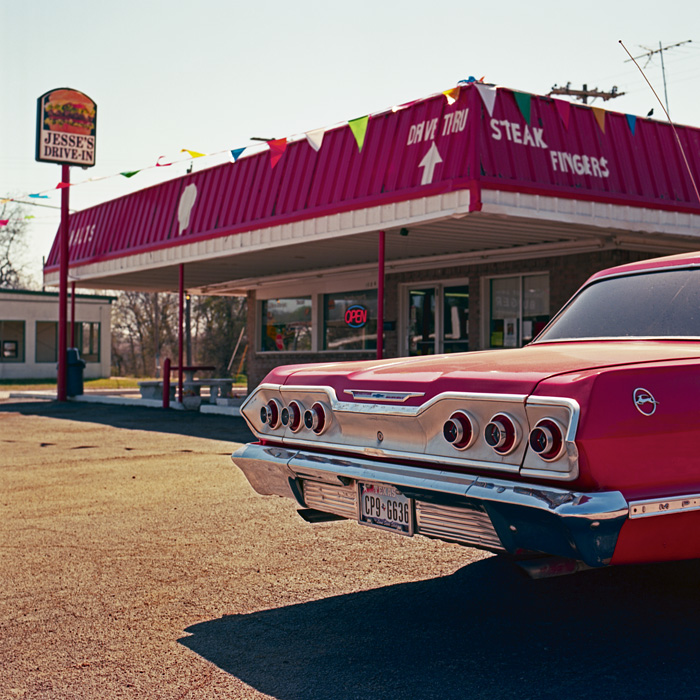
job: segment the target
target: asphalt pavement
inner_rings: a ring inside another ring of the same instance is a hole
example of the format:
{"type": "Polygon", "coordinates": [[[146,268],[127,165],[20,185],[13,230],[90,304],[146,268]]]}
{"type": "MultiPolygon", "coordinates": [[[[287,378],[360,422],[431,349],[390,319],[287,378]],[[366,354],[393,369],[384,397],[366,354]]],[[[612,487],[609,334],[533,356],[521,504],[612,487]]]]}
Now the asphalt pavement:
{"type": "Polygon", "coordinates": [[[696,562],[590,571],[556,579],[531,581],[501,558],[446,543],[387,534],[349,522],[310,525],[299,518],[291,501],[256,495],[230,460],[232,450],[251,437],[242,419],[158,409],[3,400],[0,411],[0,698],[188,698],[278,698],[282,700],[381,698],[668,698],[697,696],[700,563],[696,562]]]}

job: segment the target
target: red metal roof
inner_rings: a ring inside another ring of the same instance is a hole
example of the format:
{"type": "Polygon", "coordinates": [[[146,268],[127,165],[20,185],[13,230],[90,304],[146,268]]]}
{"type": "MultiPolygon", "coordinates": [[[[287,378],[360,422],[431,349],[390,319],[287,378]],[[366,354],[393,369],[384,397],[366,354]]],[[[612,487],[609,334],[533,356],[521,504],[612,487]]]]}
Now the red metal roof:
{"type": "MultiPolygon", "coordinates": [[[[274,168],[266,151],[230,163],[184,176],[73,214],[70,221],[70,265],[74,266],[320,216],[463,189],[472,191],[471,210],[480,209],[479,193],[486,188],[697,213],[700,207],[669,124],[606,111],[602,125],[591,107],[571,104],[567,125],[555,100],[499,88],[491,115],[479,92],[486,87],[462,86],[458,100],[450,105],[442,93],[393,111],[371,116],[361,152],[349,125],[328,130],[318,152],[305,139],[291,142],[274,168]],[[194,183],[197,196],[187,225],[182,232],[177,213],[184,189],[194,183]],[[526,119],[528,102],[531,119],[526,119]]],[[[700,129],[679,126],[678,131],[695,177],[700,178],[700,129]]],[[[55,241],[47,262],[47,272],[58,268],[58,247],[55,241]]]]}

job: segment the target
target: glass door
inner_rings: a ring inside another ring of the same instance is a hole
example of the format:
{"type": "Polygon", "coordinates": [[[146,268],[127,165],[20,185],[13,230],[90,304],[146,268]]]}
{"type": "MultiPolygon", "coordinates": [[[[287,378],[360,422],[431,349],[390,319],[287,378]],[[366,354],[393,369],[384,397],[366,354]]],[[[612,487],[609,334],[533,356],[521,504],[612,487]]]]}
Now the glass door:
{"type": "Polygon", "coordinates": [[[435,314],[437,293],[434,287],[414,289],[408,290],[409,304],[408,343],[408,356],[415,356],[432,354],[436,353],[435,344],[436,318],[435,314]]]}
{"type": "Polygon", "coordinates": [[[469,350],[468,322],[469,318],[469,285],[464,283],[451,285],[436,284],[425,287],[413,287],[408,289],[407,350],[409,356],[415,356],[442,353],[465,352],[469,350]]]}

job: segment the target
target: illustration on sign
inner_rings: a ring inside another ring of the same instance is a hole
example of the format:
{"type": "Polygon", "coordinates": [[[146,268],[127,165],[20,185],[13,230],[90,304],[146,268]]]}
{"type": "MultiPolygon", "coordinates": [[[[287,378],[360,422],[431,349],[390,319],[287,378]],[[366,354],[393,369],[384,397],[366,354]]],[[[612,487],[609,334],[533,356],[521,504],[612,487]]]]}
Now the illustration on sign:
{"type": "Polygon", "coordinates": [[[187,186],[183,191],[180,200],[178,208],[178,220],[179,228],[178,235],[181,235],[188,227],[190,223],[190,216],[197,197],[197,189],[196,185],[192,183],[187,186]]]}
{"type": "Polygon", "coordinates": [[[36,161],[91,167],[95,164],[96,120],[96,103],[83,93],[69,88],[62,88],[49,91],[38,98],[37,105],[37,120],[36,161]]]}

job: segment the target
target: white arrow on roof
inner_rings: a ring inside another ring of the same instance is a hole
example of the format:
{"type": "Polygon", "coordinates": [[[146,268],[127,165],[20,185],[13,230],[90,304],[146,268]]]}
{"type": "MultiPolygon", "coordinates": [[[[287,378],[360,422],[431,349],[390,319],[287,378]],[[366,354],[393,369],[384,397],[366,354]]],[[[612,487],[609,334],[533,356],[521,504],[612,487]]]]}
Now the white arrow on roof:
{"type": "Polygon", "coordinates": [[[435,166],[439,163],[444,162],[434,142],[432,142],[430,148],[419,164],[424,170],[422,176],[421,185],[430,184],[433,179],[435,166]]]}

